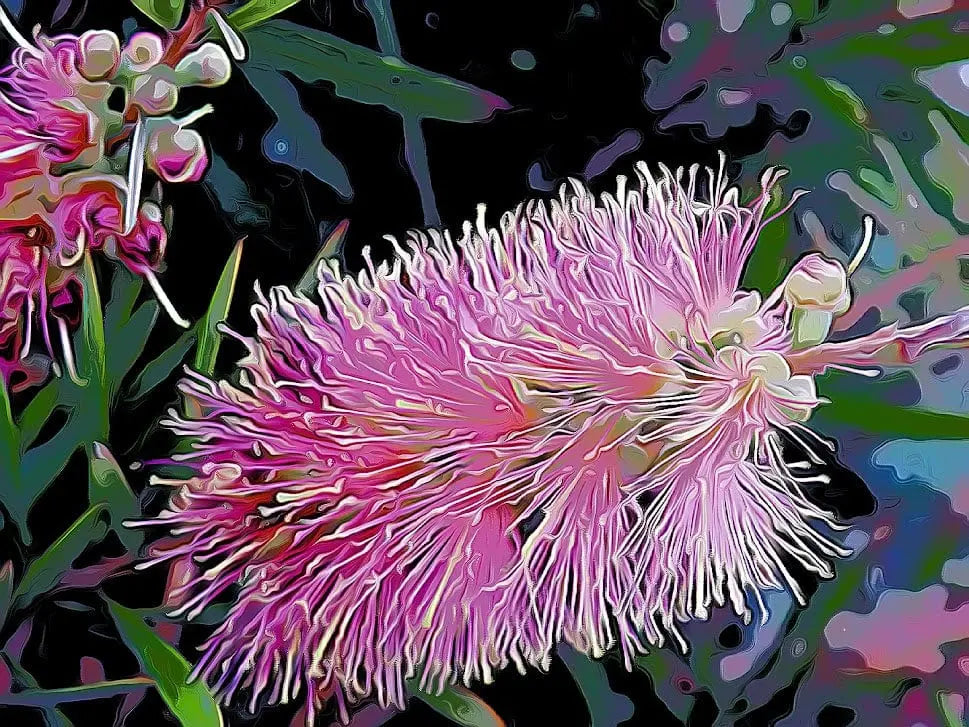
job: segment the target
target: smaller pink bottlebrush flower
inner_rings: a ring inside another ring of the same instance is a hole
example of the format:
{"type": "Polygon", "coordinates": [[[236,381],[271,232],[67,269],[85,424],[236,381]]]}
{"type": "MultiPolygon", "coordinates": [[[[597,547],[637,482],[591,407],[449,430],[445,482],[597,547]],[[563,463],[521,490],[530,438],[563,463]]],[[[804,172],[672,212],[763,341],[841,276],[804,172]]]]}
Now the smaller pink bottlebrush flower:
{"type": "Polygon", "coordinates": [[[852,340],[827,344],[831,321],[850,306],[849,279],[873,233],[868,220],[862,252],[847,266],[815,254],[803,257],[767,299],[740,287],[743,269],[765,224],[770,192],[785,171],[767,170],[758,195],[746,205],[726,183],[723,160],[719,172],[637,170],[640,184],[596,197],[575,181],[556,200],[524,203],[488,227],[483,206],[457,239],[444,232],[415,233],[409,245],[394,243],[396,259],[350,278],[333,263],[320,266],[319,302],[277,287],[253,306],[256,329],[237,379],[216,381],[192,372],[180,388],[198,406],[196,415],[171,414],[164,425],[192,442],[191,451],[172,457],[192,475],[153,481],[174,488],[169,504],[157,517],[140,523],[165,527],[170,534],[151,547],[149,564],[171,560],[186,577],[171,595],[175,613],[194,617],[228,590],[238,588],[225,620],[207,641],[196,669],[225,700],[246,689],[252,706],[305,697],[309,723],[331,696],[345,719],[348,705],[366,698],[403,707],[408,680],[434,692],[453,682],[488,681],[499,668],[547,667],[554,645],[564,642],[595,657],[618,645],[626,660],[671,636],[686,648],[678,625],[727,605],[745,619],[766,614],[762,591],[785,588],[804,601],[789,562],[821,577],[833,576],[831,559],[848,552],[830,537],[837,520],[807,495],[824,441],[806,425],[821,401],[813,377],[830,366],[855,371],[907,362],[930,346],[967,342],[969,309],[903,330],[894,325],[852,340]]]}
{"type": "MultiPolygon", "coordinates": [[[[30,289],[25,306],[11,305],[8,311],[21,310],[22,320],[6,322],[6,339],[15,339],[11,331],[22,332],[29,350],[34,316],[39,320],[50,353],[47,315],[54,315],[68,373],[74,371],[69,344],[73,317],[54,313],[53,301],[74,303],[78,292],[65,293],[87,251],[117,259],[149,282],[166,311],[179,326],[190,324],[178,314],[159,284],[157,273],[161,268],[167,235],[157,203],[140,199],[146,166],[166,182],[198,181],[209,161],[200,135],[186,127],[213,109],[208,105],[178,120],[168,116],[177,102],[179,88],[190,85],[217,85],[227,79],[231,68],[224,50],[202,38],[209,32],[205,20],[217,13],[208,2],[194,1],[184,25],[162,38],[152,33],[137,32],[124,44],[110,31],[87,31],[80,36],[66,35],[49,38],[36,31],[32,40],[23,37],[0,6],[0,24],[16,44],[10,63],[0,71],[0,206],[15,229],[42,229],[49,232],[20,252],[7,245],[11,268],[16,268],[22,254],[36,259],[43,273],[30,289]],[[124,91],[125,109],[110,109],[108,99],[117,90],[124,91]],[[103,169],[128,167],[126,178],[105,173],[103,169]]],[[[226,42],[232,47],[242,43],[230,28],[226,42]]]]}

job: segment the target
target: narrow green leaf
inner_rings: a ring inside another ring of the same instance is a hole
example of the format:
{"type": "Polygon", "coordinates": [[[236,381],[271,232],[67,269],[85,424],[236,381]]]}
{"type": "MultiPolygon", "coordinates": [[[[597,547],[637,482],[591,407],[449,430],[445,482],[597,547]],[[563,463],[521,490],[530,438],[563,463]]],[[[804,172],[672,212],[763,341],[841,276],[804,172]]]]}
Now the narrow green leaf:
{"type": "Polygon", "coordinates": [[[178,26],[182,16],[185,3],[185,0],[131,0],[133,5],[151,19],[163,27],[170,30],[178,26]]]}
{"type": "Polygon", "coordinates": [[[391,55],[385,55],[328,33],[281,20],[272,20],[246,33],[251,60],[246,63],[293,74],[304,82],[326,81],[333,84],[336,95],[365,104],[382,105],[404,116],[463,122],[477,121],[490,118],[496,111],[510,108],[510,104],[495,94],[449,77],[420,68],[391,55]]]}
{"type": "Polygon", "coordinates": [[[931,440],[954,440],[969,439],[969,416],[941,412],[915,407],[909,407],[882,403],[871,393],[841,393],[829,404],[819,407],[814,417],[819,426],[835,424],[846,425],[872,435],[879,435],[894,438],[905,438],[918,441],[931,440]]]}
{"type": "Polygon", "coordinates": [[[244,31],[261,23],[297,4],[301,0],[251,0],[241,6],[228,15],[228,19],[233,27],[240,31],[244,31]]]}
{"type": "Polygon", "coordinates": [[[99,682],[73,687],[50,689],[29,689],[18,692],[0,695],[0,705],[19,706],[45,708],[51,708],[59,704],[109,698],[130,693],[151,686],[153,680],[143,677],[127,679],[99,682]]]}
{"type": "Polygon", "coordinates": [[[116,266],[112,273],[111,280],[110,297],[105,307],[104,320],[105,329],[109,336],[111,332],[121,329],[131,319],[138,297],[144,286],[143,278],[122,266],[116,266]]]}
{"type": "Polygon", "coordinates": [[[21,444],[21,435],[13,417],[10,401],[6,385],[1,375],[0,378],[0,471],[13,474],[19,464],[19,455],[21,444]]]}
{"type": "Polygon", "coordinates": [[[198,326],[197,325],[182,334],[173,344],[158,356],[146,364],[133,383],[126,397],[129,401],[137,401],[146,395],[167,379],[182,362],[196,342],[198,326]]]}
{"type": "Polygon", "coordinates": [[[97,278],[90,253],[86,253],[83,266],[82,284],[83,288],[82,307],[82,318],[80,334],[81,345],[76,353],[80,375],[88,378],[88,384],[99,388],[103,387],[105,380],[105,330],[101,299],[97,283],[97,278]]]}
{"type": "Polygon", "coordinates": [[[94,442],[88,450],[89,466],[89,497],[91,504],[102,504],[108,508],[112,527],[128,551],[135,552],[140,548],[144,539],[143,531],[122,526],[124,521],[138,517],[141,513],[138,500],[127,481],[121,468],[107,447],[99,442],[94,442]]]}
{"type": "Polygon", "coordinates": [[[204,319],[199,323],[198,336],[198,346],[196,351],[195,368],[200,372],[211,375],[214,370],[221,337],[217,327],[226,320],[232,299],[242,253],[244,238],[238,241],[222,272],[204,319]]]}
{"type": "Polygon", "coordinates": [[[425,692],[417,688],[416,683],[411,683],[408,687],[412,695],[422,700],[436,711],[456,723],[465,727],[505,727],[505,723],[491,707],[478,696],[468,689],[460,685],[453,685],[446,688],[442,694],[436,695],[425,692]]]}
{"type": "Polygon", "coordinates": [[[332,188],[343,199],[350,199],[354,192],[346,167],[326,145],[323,132],[314,116],[305,109],[297,86],[286,74],[259,64],[249,63],[242,66],[246,78],[276,118],[276,122],[263,135],[261,146],[264,155],[273,162],[284,164],[294,169],[307,172],[332,188]]]}
{"type": "Polygon", "coordinates": [[[343,247],[349,226],[349,220],[344,219],[336,227],[327,238],[295,287],[297,291],[310,296],[316,289],[318,281],[317,272],[320,262],[327,259],[331,259],[341,255],[343,247]]]}
{"type": "Polygon", "coordinates": [[[121,381],[132,368],[143,352],[148,339],[159,317],[160,307],[156,301],[150,300],[141,305],[128,322],[119,330],[112,332],[108,339],[107,378],[107,389],[112,400],[121,381]]]}
{"type": "Polygon", "coordinates": [[[962,716],[963,706],[958,706],[962,700],[962,696],[954,693],[940,692],[936,692],[936,702],[939,708],[939,712],[942,719],[944,727],[964,727],[966,723],[962,716]],[[956,697],[955,702],[949,700],[952,697],[956,697]]]}
{"type": "Polygon", "coordinates": [[[98,401],[93,406],[86,403],[79,403],[72,405],[67,423],[56,434],[43,444],[33,447],[24,453],[21,460],[19,497],[26,510],[66,466],[73,455],[83,444],[87,437],[103,437],[106,420],[98,415],[102,412],[98,401]]]}
{"type": "Polygon", "coordinates": [[[223,723],[217,703],[201,681],[187,682],[191,670],[189,664],[175,648],[163,640],[147,625],[138,612],[106,598],[107,604],[122,639],[136,656],[145,674],[153,680],[162,698],[183,727],[222,727],[223,723]]]}
{"type": "Polygon", "coordinates": [[[19,423],[23,447],[27,448],[32,444],[51,415],[57,405],[61,403],[61,379],[54,379],[41,388],[24,408],[19,417],[19,423]]]}
{"type": "Polygon", "coordinates": [[[63,576],[70,568],[74,560],[92,543],[102,540],[109,533],[106,514],[107,508],[102,504],[95,504],[87,510],[42,554],[30,564],[16,590],[14,597],[14,609],[19,610],[25,608],[35,599],[55,587],[63,576]]]}
{"type": "Polygon", "coordinates": [[[831,401],[819,407],[811,420],[822,428],[833,426],[847,426],[862,431],[866,434],[894,438],[905,438],[918,441],[937,440],[969,439],[969,416],[936,411],[916,406],[906,406],[887,403],[883,391],[889,382],[866,382],[864,387],[857,386],[856,382],[847,380],[858,377],[838,372],[833,372],[817,378],[819,394],[831,401]]]}

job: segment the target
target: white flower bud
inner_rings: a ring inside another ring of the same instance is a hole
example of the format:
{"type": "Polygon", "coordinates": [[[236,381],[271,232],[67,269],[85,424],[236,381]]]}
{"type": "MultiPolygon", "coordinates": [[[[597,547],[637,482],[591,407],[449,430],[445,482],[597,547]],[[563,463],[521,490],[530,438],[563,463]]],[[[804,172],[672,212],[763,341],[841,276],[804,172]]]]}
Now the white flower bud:
{"type": "Polygon", "coordinates": [[[113,75],[118,66],[121,52],[119,39],[115,32],[92,30],[84,33],[80,36],[79,43],[80,52],[79,69],[82,75],[87,79],[93,81],[103,80],[113,75]]]}
{"type": "Polygon", "coordinates": [[[219,44],[207,42],[181,59],[175,67],[176,78],[181,85],[195,85],[213,87],[221,85],[228,81],[231,71],[231,62],[226,52],[219,44]]]}
{"type": "Polygon", "coordinates": [[[131,101],[145,111],[149,115],[160,115],[172,111],[176,106],[178,98],[178,90],[174,83],[157,75],[149,73],[136,78],[132,87],[131,101]]]}
{"type": "Polygon", "coordinates": [[[122,62],[125,67],[134,72],[145,72],[160,63],[164,52],[161,39],[156,34],[145,32],[140,32],[133,35],[122,52],[122,62]]]}
{"type": "Polygon", "coordinates": [[[838,316],[847,311],[851,304],[847,273],[842,265],[819,254],[815,253],[806,256],[797,262],[788,275],[784,283],[784,296],[788,303],[797,308],[826,311],[838,316]]]}

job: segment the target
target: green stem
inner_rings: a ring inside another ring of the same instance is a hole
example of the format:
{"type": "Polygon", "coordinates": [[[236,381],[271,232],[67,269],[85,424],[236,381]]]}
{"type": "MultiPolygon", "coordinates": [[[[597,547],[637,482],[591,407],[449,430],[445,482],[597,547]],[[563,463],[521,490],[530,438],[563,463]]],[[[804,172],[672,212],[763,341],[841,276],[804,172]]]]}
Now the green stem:
{"type": "Polygon", "coordinates": [[[153,680],[146,677],[136,677],[134,678],[100,682],[74,687],[51,689],[30,689],[19,692],[0,695],[0,704],[11,706],[19,706],[48,708],[57,704],[108,698],[127,694],[133,691],[149,687],[154,684],[153,680]]]}

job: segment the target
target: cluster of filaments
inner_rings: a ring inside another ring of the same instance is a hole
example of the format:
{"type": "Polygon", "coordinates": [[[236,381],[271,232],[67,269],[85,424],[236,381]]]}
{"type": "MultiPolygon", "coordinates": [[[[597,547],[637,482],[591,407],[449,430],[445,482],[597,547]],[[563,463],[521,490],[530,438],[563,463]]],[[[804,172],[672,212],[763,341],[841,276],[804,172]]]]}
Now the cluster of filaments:
{"type": "Polygon", "coordinates": [[[848,291],[844,268],[830,260],[801,263],[769,299],[739,289],[743,266],[761,229],[780,170],[765,173],[760,196],[744,207],[719,170],[701,191],[697,169],[654,178],[643,164],[639,188],[595,197],[575,181],[555,201],[524,204],[488,229],[482,208],[457,241],[434,230],[395,247],[395,259],[346,278],[334,262],[320,266],[319,303],[277,287],[252,308],[257,327],[237,384],[192,374],[181,386],[204,414],[190,419],[172,412],[166,425],[195,443],[183,460],[197,471],[191,479],[155,480],[176,488],[169,507],[149,522],[171,528],[171,537],[156,544],[151,563],[175,559],[187,572],[184,586],[173,594],[177,613],[195,616],[236,583],[242,586],[227,618],[208,641],[197,669],[227,699],[239,690],[280,702],[307,692],[310,718],[333,695],[345,716],[347,704],[374,694],[381,703],[404,704],[407,680],[434,691],[453,681],[490,680],[497,668],[547,666],[554,645],[564,641],[595,657],[618,645],[627,661],[671,635],[686,648],[676,625],[726,604],[747,619],[753,606],[766,616],[761,589],[798,587],[787,563],[830,577],[829,557],[845,552],[811,525],[835,523],[804,495],[821,442],[802,425],[819,402],[810,373],[794,371],[787,358],[823,340],[848,291]],[[787,459],[781,436],[803,449],[804,462],[787,459]]]}

